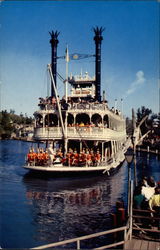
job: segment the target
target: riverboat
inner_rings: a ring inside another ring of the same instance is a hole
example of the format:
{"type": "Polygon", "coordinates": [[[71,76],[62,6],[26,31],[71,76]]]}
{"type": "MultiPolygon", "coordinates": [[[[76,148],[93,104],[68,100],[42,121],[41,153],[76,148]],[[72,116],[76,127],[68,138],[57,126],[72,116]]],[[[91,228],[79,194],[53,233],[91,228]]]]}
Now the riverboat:
{"type": "Polygon", "coordinates": [[[59,76],[57,69],[57,55],[58,36],[60,32],[50,32],[51,40],[52,58],[51,63],[48,67],[48,71],[51,79],[51,96],[48,98],[40,98],[39,105],[39,110],[34,113],[35,121],[34,136],[34,140],[40,142],[42,141],[46,143],[46,150],[40,149],[37,152],[32,148],[29,153],[24,168],[34,171],[66,173],[95,172],[107,173],[110,174],[110,171],[117,168],[125,159],[124,154],[129,146],[131,141],[127,139],[125,121],[122,113],[115,107],[111,109],[108,107],[108,103],[105,97],[105,91],[101,98],[101,43],[103,39],[102,34],[104,28],[94,27],[95,55],[91,56],[95,57],[95,77],[90,77],[88,73],[82,74],[75,76],[68,76],[68,64],[70,59],[82,58],[90,57],[91,55],[84,55],[76,54],[69,56],[67,47],[66,54],[63,58],[66,60],[66,80],[63,79],[65,90],[64,96],[60,98],[57,92],[57,76],[59,76]],[[70,91],[68,90],[70,85],[70,91]]]}

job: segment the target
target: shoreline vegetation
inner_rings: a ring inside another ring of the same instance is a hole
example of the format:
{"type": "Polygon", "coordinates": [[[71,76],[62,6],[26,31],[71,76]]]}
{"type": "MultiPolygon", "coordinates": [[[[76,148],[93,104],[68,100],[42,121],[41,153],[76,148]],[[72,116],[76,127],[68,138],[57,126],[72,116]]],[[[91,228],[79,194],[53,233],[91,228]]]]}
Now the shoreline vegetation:
{"type": "Polygon", "coordinates": [[[10,139],[24,137],[29,137],[29,135],[33,134],[34,126],[34,120],[32,117],[28,117],[27,114],[23,115],[22,113],[19,115],[15,114],[15,111],[11,109],[10,112],[7,112],[7,110],[1,111],[0,114],[0,140],[6,139],[10,139]]]}

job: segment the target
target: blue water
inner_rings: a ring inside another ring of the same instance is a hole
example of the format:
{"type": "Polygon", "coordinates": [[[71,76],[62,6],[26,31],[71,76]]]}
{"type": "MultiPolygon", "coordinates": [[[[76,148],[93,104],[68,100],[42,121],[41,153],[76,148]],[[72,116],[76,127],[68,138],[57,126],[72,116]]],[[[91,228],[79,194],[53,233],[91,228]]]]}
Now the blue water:
{"type": "MultiPolygon", "coordinates": [[[[22,168],[26,154],[29,148],[32,144],[27,142],[17,141],[0,141],[0,199],[1,203],[0,208],[0,223],[1,229],[0,242],[0,246],[4,248],[29,248],[62,240],[102,231],[111,228],[110,212],[114,212],[116,201],[120,200],[124,200],[125,204],[127,199],[127,166],[125,162],[118,171],[112,176],[103,175],[88,177],[54,177],[40,176],[36,177],[28,173],[28,171],[22,168]]],[[[139,180],[143,174],[146,176],[152,175],[156,181],[160,180],[160,162],[156,156],[150,155],[148,158],[146,154],[137,155],[137,173],[139,180]]]]}

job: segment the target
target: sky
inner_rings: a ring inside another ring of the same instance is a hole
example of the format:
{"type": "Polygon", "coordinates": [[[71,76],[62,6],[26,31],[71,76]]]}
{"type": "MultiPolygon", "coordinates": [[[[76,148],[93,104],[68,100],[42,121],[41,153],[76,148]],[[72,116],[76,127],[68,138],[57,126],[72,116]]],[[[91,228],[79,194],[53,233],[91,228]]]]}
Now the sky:
{"type": "MultiPolygon", "coordinates": [[[[151,109],[155,113],[159,112],[159,42],[159,5],[158,1],[151,1],[148,0],[144,1],[0,1],[0,81],[1,109],[10,111],[10,109],[15,110],[16,114],[25,113],[31,117],[38,108],[38,98],[49,96],[49,80],[47,76],[47,65],[51,60],[51,52],[49,31],[59,31],[58,57],[65,55],[66,46],[68,45],[69,53],[94,54],[95,50],[93,26],[104,27],[102,46],[102,59],[101,90],[105,90],[107,99],[110,107],[114,106],[115,99],[117,98],[118,108],[121,109],[121,100],[123,97],[123,111],[125,116],[131,117],[131,111],[133,107],[136,111],[139,107],[144,106],[151,109]]],[[[94,58],[90,57],[91,58],[69,62],[69,74],[77,75],[81,72],[88,72],[90,76],[94,76],[95,72],[94,58]]],[[[65,79],[65,60],[58,58],[58,71],[65,79]]],[[[59,96],[63,95],[64,87],[62,82],[58,79],[57,86],[59,96]]]]}

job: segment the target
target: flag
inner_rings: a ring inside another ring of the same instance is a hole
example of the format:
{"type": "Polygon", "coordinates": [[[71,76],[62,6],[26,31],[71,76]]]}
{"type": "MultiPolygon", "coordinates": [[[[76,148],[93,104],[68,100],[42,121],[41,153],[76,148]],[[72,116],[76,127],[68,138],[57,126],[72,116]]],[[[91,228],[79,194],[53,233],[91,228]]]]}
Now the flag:
{"type": "Polygon", "coordinates": [[[66,52],[65,58],[66,62],[69,62],[69,58],[68,45],[65,52],[66,52]]]}

